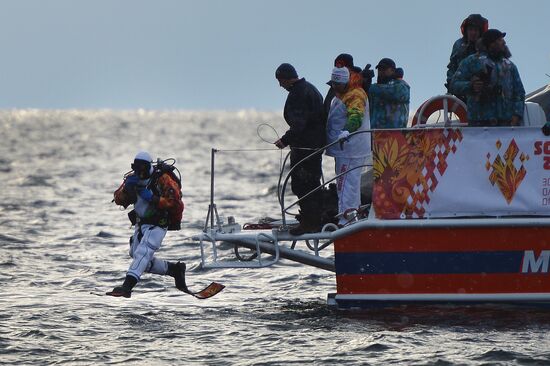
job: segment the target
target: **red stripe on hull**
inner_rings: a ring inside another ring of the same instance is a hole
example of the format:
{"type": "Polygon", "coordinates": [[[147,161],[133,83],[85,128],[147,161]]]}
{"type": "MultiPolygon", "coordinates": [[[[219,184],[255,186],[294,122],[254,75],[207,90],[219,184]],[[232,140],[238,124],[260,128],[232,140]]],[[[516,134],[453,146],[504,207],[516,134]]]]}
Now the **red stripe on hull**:
{"type": "Polygon", "coordinates": [[[449,293],[470,293],[474,294],[485,293],[550,293],[550,274],[447,274],[443,275],[425,274],[408,275],[410,274],[389,275],[337,275],[337,294],[411,294],[432,293],[436,294],[449,293]]]}
{"type": "Polygon", "coordinates": [[[456,252],[465,251],[523,250],[535,250],[550,249],[550,227],[542,227],[479,227],[419,228],[380,228],[366,229],[335,241],[335,253],[342,252],[426,252],[435,251],[439,252],[450,251],[456,252]]]}

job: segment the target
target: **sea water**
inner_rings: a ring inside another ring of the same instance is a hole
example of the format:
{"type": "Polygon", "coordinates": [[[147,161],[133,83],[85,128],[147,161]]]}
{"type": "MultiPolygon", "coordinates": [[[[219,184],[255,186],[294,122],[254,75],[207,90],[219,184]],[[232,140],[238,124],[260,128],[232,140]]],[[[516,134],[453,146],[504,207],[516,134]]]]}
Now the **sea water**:
{"type": "Polygon", "coordinates": [[[335,291],[335,274],[284,260],[269,268],[203,270],[200,265],[200,248],[190,237],[202,230],[210,201],[210,150],[216,147],[215,202],[223,217],[233,216],[240,224],[278,215],[277,184],[283,155],[270,144],[287,129],[280,113],[251,111],[227,112],[69,110],[63,111],[13,110],[0,113],[0,364],[150,364],[154,365],[187,364],[207,365],[366,364],[550,364],[550,311],[507,307],[411,307],[357,311],[338,311],[327,306],[326,295],[335,291]],[[168,233],[157,256],[187,262],[187,282],[196,291],[214,280],[227,286],[225,290],[211,299],[199,300],[175,290],[172,278],[145,274],[130,299],[101,296],[122,281],[129,263],[128,240],[132,232],[125,211],[112,204],[112,192],[118,187],[136,152],[147,149],[155,158],[175,158],[182,177],[185,208],[182,231],[168,233]]]}

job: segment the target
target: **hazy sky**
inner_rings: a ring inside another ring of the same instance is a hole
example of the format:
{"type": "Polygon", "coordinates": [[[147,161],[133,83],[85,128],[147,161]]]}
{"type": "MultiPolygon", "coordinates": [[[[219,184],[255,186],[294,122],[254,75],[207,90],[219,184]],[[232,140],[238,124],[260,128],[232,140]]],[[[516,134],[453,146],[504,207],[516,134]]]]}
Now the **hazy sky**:
{"type": "Polygon", "coordinates": [[[442,93],[447,63],[453,42],[460,37],[459,24],[469,13],[480,13],[489,19],[491,27],[507,32],[506,39],[527,91],[533,90],[549,82],[550,66],[550,1],[540,0],[506,1],[464,0],[457,1],[429,0],[359,1],[285,0],[271,1],[251,0],[189,1],[148,0],[0,0],[0,40],[2,47],[0,62],[0,108],[76,108],[237,110],[241,109],[282,110],[286,95],[274,78],[274,70],[282,61],[294,64],[299,74],[317,86],[325,94],[334,57],[341,52],[352,53],[357,65],[374,64],[382,57],[392,57],[405,71],[405,79],[411,84],[411,109],[416,109],[420,103],[431,96],[442,93]]]}

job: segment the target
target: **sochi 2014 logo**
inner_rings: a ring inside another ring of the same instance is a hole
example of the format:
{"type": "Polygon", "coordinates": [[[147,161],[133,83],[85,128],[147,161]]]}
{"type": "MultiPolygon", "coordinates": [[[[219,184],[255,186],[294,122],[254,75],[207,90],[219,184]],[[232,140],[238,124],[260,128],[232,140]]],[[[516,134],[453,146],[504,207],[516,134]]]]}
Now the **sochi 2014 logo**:
{"type": "Polygon", "coordinates": [[[489,179],[492,185],[498,187],[509,205],[511,204],[516,192],[521,184],[527,173],[524,164],[530,157],[526,154],[521,152],[515,140],[513,137],[503,152],[505,146],[500,139],[496,141],[495,145],[496,149],[496,156],[488,152],[485,167],[488,172],[490,172],[489,179]]]}

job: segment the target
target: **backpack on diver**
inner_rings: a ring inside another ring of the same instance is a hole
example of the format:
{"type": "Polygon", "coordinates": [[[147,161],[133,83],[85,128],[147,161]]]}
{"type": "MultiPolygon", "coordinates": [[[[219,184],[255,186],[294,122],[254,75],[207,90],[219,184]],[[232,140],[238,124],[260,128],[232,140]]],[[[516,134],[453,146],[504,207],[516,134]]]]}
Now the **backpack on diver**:
{"type": "MultiPolygon", "coordinates": [[[[170,230],[180,230],[182,217],[184,208],[184,204],[182,200],[181,183],[181,174],[174,164],[176,160],[171,158],[164,160],[158,159],[151,174],[148,186],[154,193],[155,195],[160,196],[158,184],[162,176],[166,174],[178,185],[172,189],[177,190],[175,204],[173,207],[159,212],[159,216],[154,219],[155,223],[170,230]],[[171,160],[174,163],[166,163],[171,160]]],[[[133,171],[125,173],[124,181],[114,193],[114,197],[113,202],[125,208],[132,204],[136,203],[137,197],[135,189],[127,189],[126,184],[127,180],[136,179],[133,171]]],[[[135,225],[137,221],[136,212],[133,210],[127,213],[132,225],[135,225]]]]}
{"type": "Polygon", "coordinates": [[[151,177],[152,186],[155,187],[158,180],[162,175],[167,174],[177,183],[179,190],[179,198],[176,202],[175,206],[167,210],[168,217],[168,224],[167,229],[172,231],[173,230],[181,230],[181,222],[183,214],[184,206],[182,199],[182,194],[181,190],[182,186],[181,181],[181,175],[179,171],[174,165],[175,159],[167,159],[162,161],[158,159],[151,177]],[[166,162],[172,160],[174,163],[170,164],[166,162]]]}

